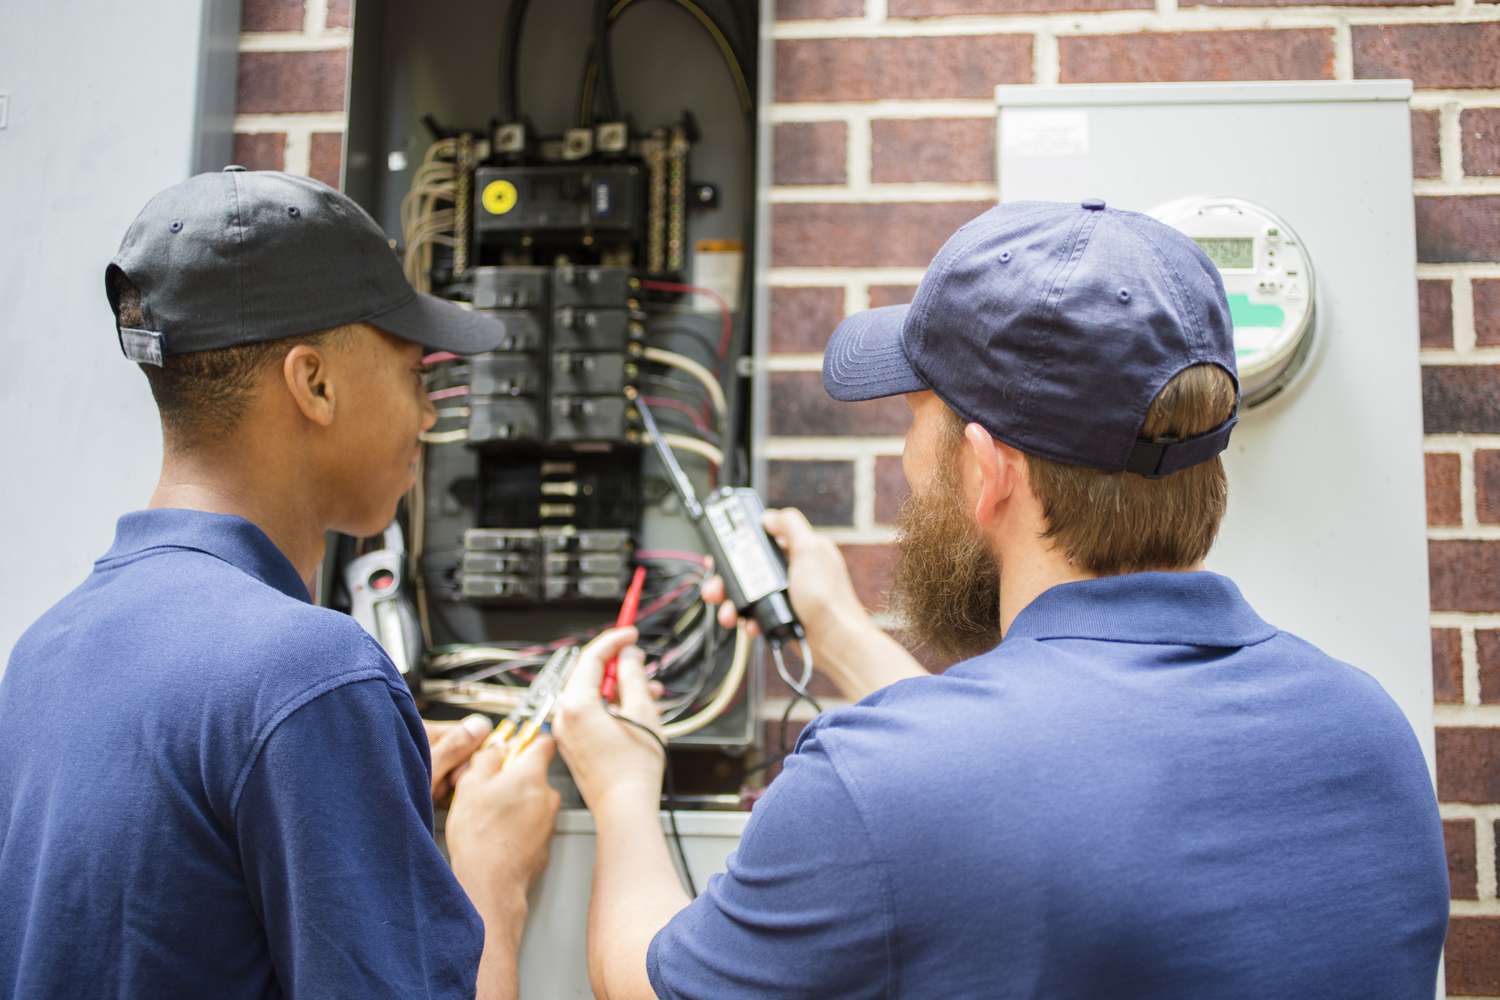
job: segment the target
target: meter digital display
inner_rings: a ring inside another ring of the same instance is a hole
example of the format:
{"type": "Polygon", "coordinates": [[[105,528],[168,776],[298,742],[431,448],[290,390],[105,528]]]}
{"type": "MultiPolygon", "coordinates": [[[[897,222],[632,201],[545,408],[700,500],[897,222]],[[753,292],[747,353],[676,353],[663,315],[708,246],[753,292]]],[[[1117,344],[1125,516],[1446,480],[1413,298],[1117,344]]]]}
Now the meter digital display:
{"type": "Polygon", "coordinates": [[[1230,307],[1242,401],[1247,408],[1261,404],[1286,388],[1304,367],[1314,340],[1315,287],[1312,261],[1290,225],[1264,207],[1234,198],[1191,197],[1158,206],[1149,213],[1192,238],[1221,273],[1230,307]]]}
{"type": "Polygon", "coordinates": [[[1254,240],[1247,238],[1229,238],[1199,237],[1194,240],[1216,266],[1221,269],[1251,269],[1254,265],[1254,240]]]}

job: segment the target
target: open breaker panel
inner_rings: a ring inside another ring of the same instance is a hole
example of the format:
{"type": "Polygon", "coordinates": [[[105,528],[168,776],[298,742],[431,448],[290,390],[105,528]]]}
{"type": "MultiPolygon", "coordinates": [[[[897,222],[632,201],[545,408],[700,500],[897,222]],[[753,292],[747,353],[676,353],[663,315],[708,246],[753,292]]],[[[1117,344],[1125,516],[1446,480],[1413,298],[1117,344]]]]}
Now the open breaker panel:
{"type": "Polygon", "coordinates": [[[345,189],[387,230],[415,287],[499,317],[508,331],[500,350],[469,358],[437,353],[426,358],[428,390],[440,418],[426,439],[419,481],[398,518],[399,538],[339,541],[324,586],[332,604],[348,607],[375,588],[399,586],[410,603],[406,673],[426,716],[452,718],[478,709],[499,716],[514,708],[551,653],[611,626],[637,566],[647,571],[638,621],[651,675],[660,682],[679,804],[737,804],[746,753],[755,746],[760,652],[743,630],[723,630],[698,596],[705,551],[626,397],[639,395],[701,495],[720,485],[748,482],[751,460],[744,367],[749,345],[755,192],[756,4],[727,0],[463,0],[437,6],[362,0],[355,31],[345,189]],[[394,547],[402,549],[397,570],[369,576],[394,547]]]}

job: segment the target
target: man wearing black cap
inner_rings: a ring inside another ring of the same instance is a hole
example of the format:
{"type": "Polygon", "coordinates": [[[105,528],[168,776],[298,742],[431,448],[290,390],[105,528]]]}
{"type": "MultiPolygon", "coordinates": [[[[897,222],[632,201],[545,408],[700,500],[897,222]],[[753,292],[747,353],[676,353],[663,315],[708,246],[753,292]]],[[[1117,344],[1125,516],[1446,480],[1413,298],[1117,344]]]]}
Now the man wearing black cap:
{"type": "MultiPolygon", "coordinates": [[[[654,809],[660,756],[575,685],[557,721],[558,744],[599,824],[590,960],[596,992],[613,1000],[757,997],[1431,998],[1446,924],[1448,890],[1439,816],[1423,755],[1402,713],[1371,677],[1259,619],[1230,580],[1201,570],[1226,505],[1222,452],[1236,421],[1237,383],[1227,301],[1215,267],[1189,239],[1151,219],[1094,201],[1001,205],[960,228],[934,259],[911,304],[855,314],[834,333],[824,360],[824,386],[839,401],[903,395],[914,414],[902,462],[914,495],[903,511],[894,603],[918,639],[962,661],[930,677],[860,608],[836,548],[791,510],[766,519],[789,556],[792,596],[821,666],[857,705],[815,719],[762,799],[726,872],[690,903],[677,886],[654,809]]],[[[654,721],[638,699],[635,719],[654,721]]]]}
{"type": "Polygon", "coordinates": [[[306,178],[231,169],[190,179],[154,197],[130,228],[106,276],[123,352],[144,369],[162,418],[165,458],[149,508],[121,518],[115,542],[84,583],[32,626],[15,647],[0,689],[0,994],[10,997],[512,996],[528,881],[544,864],[557,799],[544,780],[552,744],[545,740],[501,772],[498,751],[480,750],[461,778],[447,828],[451,870],[432,839],[433,795],[485,734],[488,725],[457,728],[432,750],[408,689],[381,647],[351,619],[309,601],[326,531],[378,535],[412,482],[421,434],[435,419],[422,382],[423,345],[464,354],[495,348],[504,333],[499,323],[412,291],[378,226],[347,197],[306,178]]]}

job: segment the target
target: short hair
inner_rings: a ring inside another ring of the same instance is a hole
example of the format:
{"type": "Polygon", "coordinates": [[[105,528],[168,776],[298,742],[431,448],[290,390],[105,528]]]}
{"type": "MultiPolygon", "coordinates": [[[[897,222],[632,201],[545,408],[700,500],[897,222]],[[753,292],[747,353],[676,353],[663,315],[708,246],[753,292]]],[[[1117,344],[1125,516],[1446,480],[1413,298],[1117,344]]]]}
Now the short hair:
{"type": "MultiPolygon", "coordinates": [[[[1220,456],[1154,480],[1129,472],[1109,472],[1026,454],[1030,487],[1040,502],[1047,525],[1045,535],[1075,566],[1100,576],[1146,571],[1184,569],[1203,561],[1215,540],[1227,506],[1227,480],[1220,456]]],[[[1140,436],[1152,439],[1164,436],[1187,437],[1207,432],[1227,420],[1236,406],[1235,382],[1221,366],[1201,363],[1185,369],[1170,379],[1149,407],[1140,436]]],[[[950,419],[961,426],[960,420],[955,413],[950,419]]]]}
{"type": "MultiPolygon", "coordinates": [[[[238,428],[248,407],[258,378],[267,367],[281,362],[289,350],[300,344],[323,345],[340,332],[335,329],[256,343],[164,356],[162,365],[141,364],[158,409],[167,445],[177,449],[190,449],[222,441],[238,428]]],[[[111,269],[111,297],[118,326],[138,328],[145,326],[141,292],[118,269],[111,269]]]]}

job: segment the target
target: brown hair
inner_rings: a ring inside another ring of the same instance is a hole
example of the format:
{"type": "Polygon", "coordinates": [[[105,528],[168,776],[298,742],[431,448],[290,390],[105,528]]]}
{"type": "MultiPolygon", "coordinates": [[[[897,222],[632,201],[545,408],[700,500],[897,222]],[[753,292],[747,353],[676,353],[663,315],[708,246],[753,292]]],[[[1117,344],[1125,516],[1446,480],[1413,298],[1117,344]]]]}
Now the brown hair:
{"type": "MultiPolygon", "coordinates": [[[[249,405],[255,385],[263,370],[273,364],[279,364],[291,348],[300,344],[323,345],[339,331],[329,330],[300,336],[196,352],[165,356],[162,366],[141,364],[159,412],[167,446],[184,450],[216,443],[229,436],[238,426],[249,405]]],[[[118,326],[139,327],[145,326],[141,292],[121,272],[111,271],[112,294],[118,326]]]]}
{"type": "MultiPolygon", "coordinates": [[[[1031,489],[1040,501],[1047,524],[1045,536],[1079,568],[1098,575],[1187,568],[1205,559],[1218,532],[1227,504],[1227,480],[1219,456],[1156,480],[1125,472],[1108,472],[1026,455],[1031,489]]],[[[1147,438],[1191,436],[1209,431],[1228,419],[1236,403],[1235,385],[1228,373],[1216,365],[1202,364],[1186,368],[1168,382],[1149,407],[1140,435],[1147,438]]]]}

